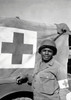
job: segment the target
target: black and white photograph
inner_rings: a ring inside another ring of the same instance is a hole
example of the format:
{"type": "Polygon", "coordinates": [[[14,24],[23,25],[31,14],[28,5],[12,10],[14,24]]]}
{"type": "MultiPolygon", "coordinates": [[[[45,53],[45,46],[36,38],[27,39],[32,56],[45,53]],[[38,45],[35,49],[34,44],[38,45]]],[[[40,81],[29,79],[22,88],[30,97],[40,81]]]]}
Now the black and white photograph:
{"type": "Polygon", "coordinates": [[[71,0],[0,0],[0,100],[71,100],[71,0]]]}

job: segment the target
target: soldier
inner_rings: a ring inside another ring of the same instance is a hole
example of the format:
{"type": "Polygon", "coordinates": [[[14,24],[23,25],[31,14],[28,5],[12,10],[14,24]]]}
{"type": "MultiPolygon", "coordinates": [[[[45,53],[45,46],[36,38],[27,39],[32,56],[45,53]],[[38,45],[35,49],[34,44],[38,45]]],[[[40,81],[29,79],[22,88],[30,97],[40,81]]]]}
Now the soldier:
{"type": "Polygon", "coordinates": [[[32,85],[34,89],[33,88],[34,94],[34,100],[61,100],[60,97],[59,93],[60,91],[59,83],[58,82],[59,80],[63,80],[67,78],[67,77],[66,73],[62,73],[65,71],[62,70],[62,66],[55,60],[54,59],[55,54],[56,56],[57,50],[56,46],[54,42],[55,41],[49,40],[44,40],[41,44],[41,46],[40,46],[38,51],[41,56],[41,61],[35,66],[34,75],[33,85],[32,85]]]}
{"type": "Polygon", "coordinates": [[[57,51],[56,46],[54,42],[50,40],[46,40],[42,42],[40,47],[39,47],[38,51],[41,56],[41,61],[38,63],[37,64],[35,67],[34,74],[33,86],[34,90],[33,88],[34,94],[34,100],[60,100],[59,97],[60,99],[59,94],[59,88],[57,76],[58,70],[58,66],[56,66],[56,61],[54,64],[53,56],[56,55],[57,51]]]}
{"type": "MultiPolygon", "coordinates": [[[[60,84],[61,80],[65,80],[65,82],[67,78],[67,74],[63,71],[62,67],[54,58],[54,57],[57,53],[57,49],[54,41],[50,40],[44,40],[41,44],[41,45],[38,50],[38,52],[41,56],[41,60],[36,64],[33,74],[34,75],[30,77],[30,75],[29,74],[25,76],[22,77],[24,78],[17,78],[17,82],[22,82],[19,80],[24,80],[28,81],[28,85],[30,82],[31,77],[32,79],[32,88],[34,95],[34,100],[62,100],[60,97],[60,91],[59,82],[60,84]]],[[[63,100],[67,99],[66,98],[66,93],[64,98],[63,96],[64,99],[63,100]]]]}

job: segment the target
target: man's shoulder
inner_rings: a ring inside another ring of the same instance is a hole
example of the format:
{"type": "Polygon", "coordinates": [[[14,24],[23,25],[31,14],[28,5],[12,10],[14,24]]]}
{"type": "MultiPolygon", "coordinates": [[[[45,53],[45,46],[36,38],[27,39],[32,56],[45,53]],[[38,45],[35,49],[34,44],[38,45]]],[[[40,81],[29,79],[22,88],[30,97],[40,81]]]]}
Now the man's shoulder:
{"type": "Polygon", "coordinates": [[[55,59],[54,60],[54,65],[59,68],[63,67],[62,66],[62,64],[55,59]]]}

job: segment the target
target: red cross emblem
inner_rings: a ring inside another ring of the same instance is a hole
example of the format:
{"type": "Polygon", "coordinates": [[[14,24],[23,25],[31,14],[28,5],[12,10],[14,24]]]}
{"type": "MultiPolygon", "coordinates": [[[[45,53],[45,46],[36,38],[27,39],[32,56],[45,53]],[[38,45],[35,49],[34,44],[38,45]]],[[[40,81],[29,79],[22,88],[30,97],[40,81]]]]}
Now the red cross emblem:
{"type": "Polygon", "coordinates": [[[14,32],[13,43],[3,42],[2,41],[2,46],[1,53],[8,53],[12,54],[12,64],[22,64],[22,55],[25,54],[32,54],[33,52],[33,45],[29,44],[23,44],[24,36],[24,34],[20,33],[18,33],[14,32]]]}

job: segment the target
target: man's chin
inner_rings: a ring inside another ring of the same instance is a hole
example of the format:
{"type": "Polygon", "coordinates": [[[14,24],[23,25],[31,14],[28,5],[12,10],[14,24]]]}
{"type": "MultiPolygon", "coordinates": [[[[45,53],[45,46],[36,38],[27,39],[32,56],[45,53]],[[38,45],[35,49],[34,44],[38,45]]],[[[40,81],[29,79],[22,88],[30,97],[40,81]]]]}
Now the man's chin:
{"type": "Polygon", "coordinates": [[[49,61],[51,58],[46,57],[42,59],[46,60],[44,61],[49,61]]]}
{"type": "Polygon", "coordinates": [[[53,58],[46,58],[42,59],[42,61],[47,62],[48,62],[53,58]]]}
{"type": "Polygon", "coordinates": [[[44,62],[49,62],[51,60],[49,59],[43,59],[44,62]]]}

